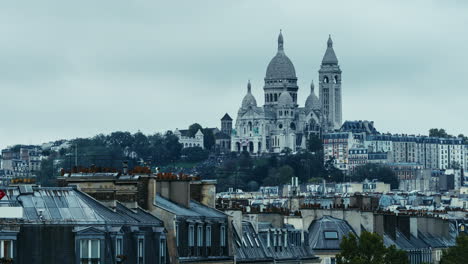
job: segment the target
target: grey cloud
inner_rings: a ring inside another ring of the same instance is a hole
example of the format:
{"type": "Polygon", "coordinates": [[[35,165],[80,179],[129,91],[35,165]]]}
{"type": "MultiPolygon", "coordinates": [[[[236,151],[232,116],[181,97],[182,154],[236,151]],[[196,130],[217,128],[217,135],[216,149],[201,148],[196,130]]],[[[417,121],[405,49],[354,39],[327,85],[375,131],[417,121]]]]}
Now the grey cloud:
{"type": "Polygon", "coordinates": [[[467,5],[462,1],[265,1],[87,1],[57,1],[4,2],[0,9],[0,71],[1,107],[0,147],[16,143],[38,143],[54,139],[86,136],[118,130],[141,131],[149,133],[184,127],[195,121],[207,126],[217,126],[219,118],[226,112],[234,116],[245,93],[247,80],[251,78],[257,102],[262,102],[262,87],[266,66],[276,51],[276,40],[279,29],[283,28],[286,52],[295,65],[300,84],[299,101],[305,101],[311,80],[316,78],[328,34],[332,34],[343,72],[344,119],[371,119],[382,132],[426,133],[430,127],[445,127],[451,133],[468,133],[468,125],[464,124],[465,101],[468,95],[464,78],[468,74],[467,29],[467,5]]]}

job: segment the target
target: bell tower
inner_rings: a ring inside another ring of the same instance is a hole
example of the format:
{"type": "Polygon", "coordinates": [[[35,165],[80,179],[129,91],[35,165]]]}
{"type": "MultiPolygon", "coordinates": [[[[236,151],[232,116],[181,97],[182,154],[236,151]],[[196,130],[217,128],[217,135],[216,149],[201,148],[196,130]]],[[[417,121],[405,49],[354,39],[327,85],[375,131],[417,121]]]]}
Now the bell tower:
{"type": "Polygon", "coordinates": [[[340,128],[342,124],[342,107],[341,70],[338,64],[338,60],[334,51],[331,37],[330,35],[327,43],[327,47],[319,72],[319,96],[322,107],[322,118],[321,122],[323,127],[324,132],[336,130],[340,128]]]}

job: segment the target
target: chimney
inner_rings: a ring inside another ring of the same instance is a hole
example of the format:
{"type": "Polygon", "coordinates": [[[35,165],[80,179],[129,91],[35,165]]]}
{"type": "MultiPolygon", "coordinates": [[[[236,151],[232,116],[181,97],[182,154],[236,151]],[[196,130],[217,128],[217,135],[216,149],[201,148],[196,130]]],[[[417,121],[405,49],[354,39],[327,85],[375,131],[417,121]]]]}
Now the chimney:
{"type": "Polygon", "coordinates": [[[408,216],[399,215],[397,218],[397,226],[399,231],[408,239],[410,239],[411,234],[410,217],[408,216]]]}
{"type": "Polygon", "coordinates": [[[411,217],[410,220],[410,234],[417,238],[418,238],[418,218],[416,217],[411,217]]]}
{"type": "Polygon", "coordinates": [[[190,198],[210,207],[215,208],[216,194],[216,180],[202,180],[198,181],[194,181],[190,182],[190,198]]]}
{"type": "Polygon", "coordinates": [[[187,208],[190,206],[190,179],[159,179],[156,188],[156,192],[164,198],[180,205],[187,208]]]}
{"type": "Polygon", "coordinates": [[[127,175],[128,173],[128,161],[124,161],[123,164],[123,175],[127,175]]]}
{"type": "Polygon", "coordinates": [[[397,216],[393,215],[384,215],[383,223],[384,227],[384,233],[385,233],[390,236],[393,240],[396,240],[396,232],[397,220],[397,216]]]}
{"type": "Polygon", "coordinates": [[[156,189],[157,184],[156,179],[154,176],[150,176],[148,180],[147,187],[147,200],[146,202],[147,208],[144,208],[149,211],[151,211],[150,212],[155,210],[155,202],[157,187],[156,189]]]}

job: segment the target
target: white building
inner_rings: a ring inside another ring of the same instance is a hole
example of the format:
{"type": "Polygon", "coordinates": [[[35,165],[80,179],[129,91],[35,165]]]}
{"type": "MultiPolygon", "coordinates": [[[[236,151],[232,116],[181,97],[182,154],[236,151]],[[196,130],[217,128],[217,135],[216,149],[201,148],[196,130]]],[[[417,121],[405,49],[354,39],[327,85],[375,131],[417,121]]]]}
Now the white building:
{"type": "Polygon", "coordinates": [[[314,87],[312,83],[310,94],[305,102],[305,107],[299,107],[297,94],[298,90],[297,79],[294,66],[290,59],[285,55],[283,37],[281,33],[278,38],[278,49],[276,54],[270,62],[267,68],[264,87],[264,106],[257,106],[257,102],[251,91],[250,81],[247,86],[247,93],[242,101],[231,137],[231,150],[236,152],[245,151],[252,153],[263,153],[267,152],[278,153],[286,149],[293,151],[306,147],[307,137],[311,134],[319,134],[323,130],[332,130],[341,127],[341,71],[333,47],[333,41],[329,38],[326,52],[323,58],[319,75],[319,84],[321,100],[315,95],[314,87]],[[321,115],[325,108],[326,116],[321,115]]]}
{"type": "Polygon", "coordinates": [[[189,135],[189,131],[187,130],[180,130],[176,129],[174,132],[174,136],[175,134],[179,139],[179,143],[183,144],[183,148],[193,147],[197,147],[204,148],[204,136],[201,130],[199,129],[193,137],[189,135]]]}

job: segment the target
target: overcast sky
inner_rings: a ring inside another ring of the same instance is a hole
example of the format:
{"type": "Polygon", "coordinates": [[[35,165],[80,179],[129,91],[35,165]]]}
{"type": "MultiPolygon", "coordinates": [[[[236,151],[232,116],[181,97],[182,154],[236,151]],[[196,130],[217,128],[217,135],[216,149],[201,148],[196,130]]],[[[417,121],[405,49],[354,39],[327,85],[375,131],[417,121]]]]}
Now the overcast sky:
{"type": "Polygon", "coordinates": [[[259,104],[263,104],[263,81],[267,65],[276,52],[278,31],[283,29],[285,52],[295,65],[299,86],[299,101],[302,106],[308,94],[311,80],[316,80],[329,33],[332,37],[343,75],[343,120],[373,120],[380,132],[427,134],[428,128],[441,127],[454,134],[468,133],[467,103],[468,89],[466,78],[468,74],[468,5],[463,0],[321,1],[306,0],[302,1],[194,1],[114,0],[44,1],[3,1],[0,5],[0,148],[15,144],[35,144],[63,138],[86,137],[118,130],[134,132],[139,130],[147,134],[186,127],[195,122],[211,127],[219,125],[219,120],[227,111],[234,119],[246,90],[247,79],[251,79],[253,92],[259,104]]]}

